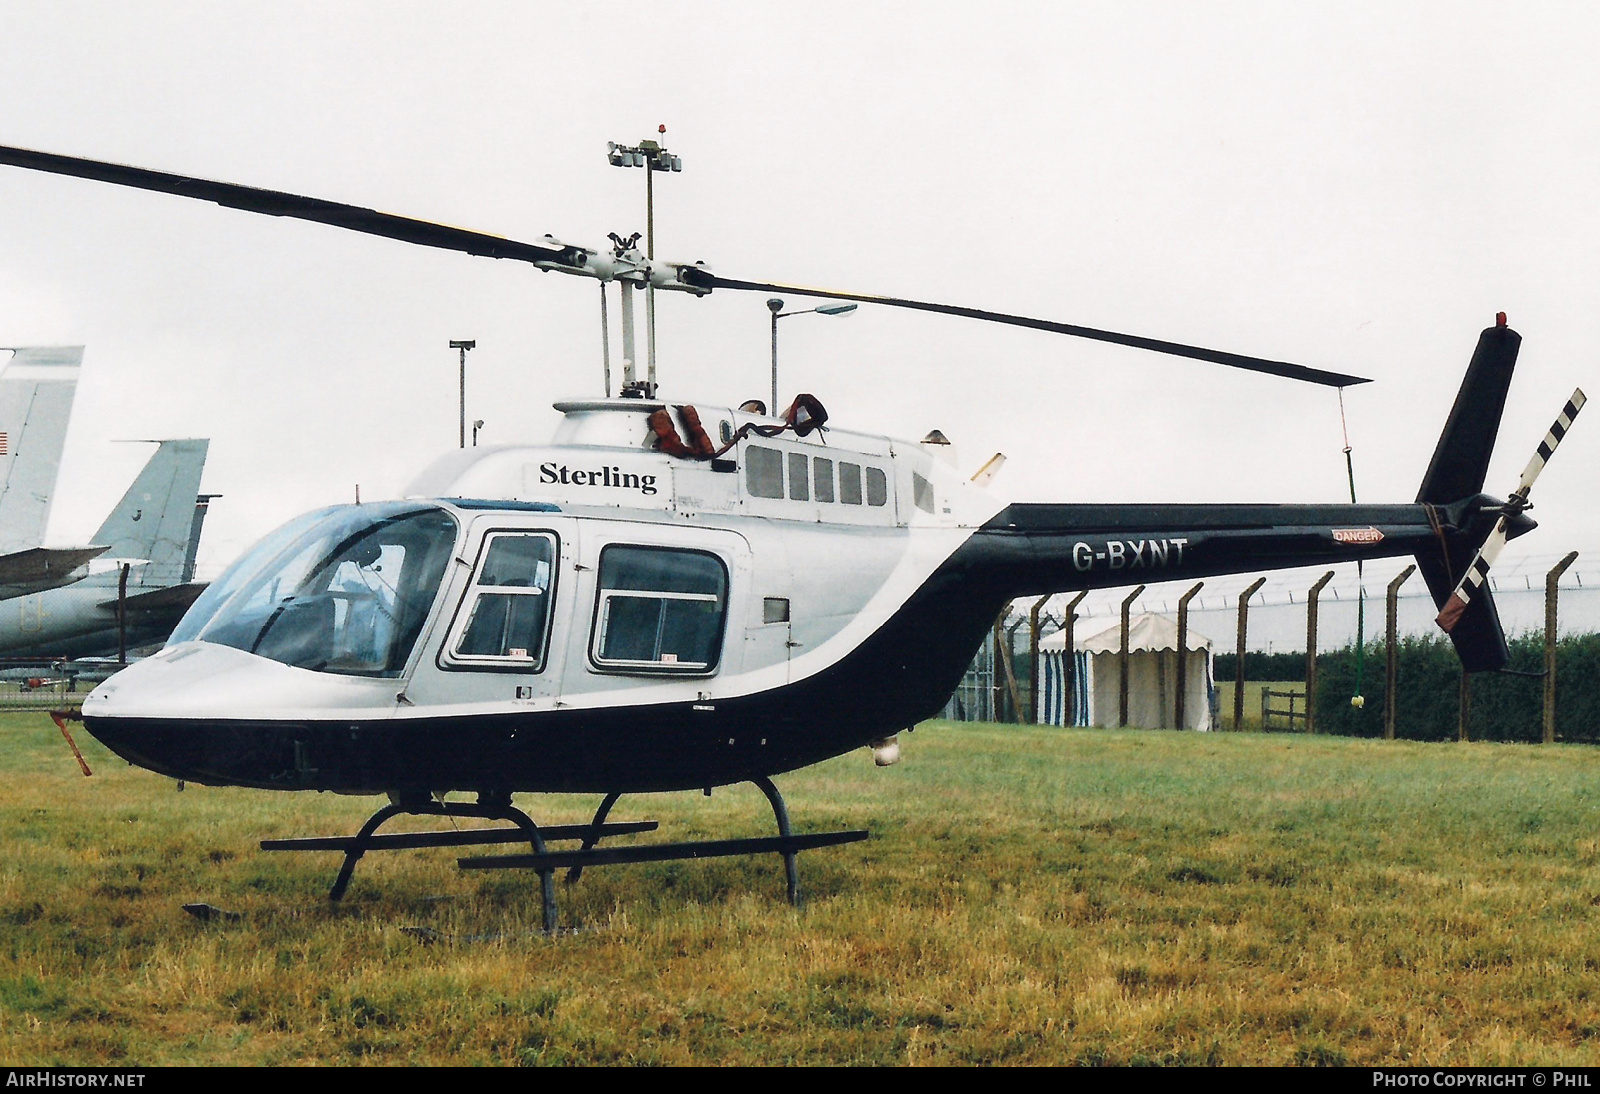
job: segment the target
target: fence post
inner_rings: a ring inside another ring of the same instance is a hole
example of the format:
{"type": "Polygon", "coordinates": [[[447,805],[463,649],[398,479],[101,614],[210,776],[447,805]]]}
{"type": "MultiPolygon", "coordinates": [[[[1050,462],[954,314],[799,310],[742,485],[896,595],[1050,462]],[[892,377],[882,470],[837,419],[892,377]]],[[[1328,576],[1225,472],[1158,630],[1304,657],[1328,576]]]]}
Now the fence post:
{"type": "Polygon", "coordinates": [[[1121,619],[1119,665],[1119,727],[1126,727],[1128,723],[1129,685],[1129,634],[1130,612],[1132,603],[1144,590],[1146,586],[1142,584],[1131,591],[1121,604],[1121,619]]]}
{"type": "Polygon", "coordinates": [[[1026,724],[1027,719],[1022,708],[1020,687],[1015,673],[1014,650],[1014,640],[1015,634],[1027,620],[1019,617],[1016,623],[1009,627],[1002,626],[1000,632],[1002,644],[1002,659],[1010,698],[1012,703],[1014,724],[1026,724]]]}
{"type": "Polygon", "coordinates": [[[1233,730],[1239,732],[1243,730],[1244,695],[1246,678],[1245,667],[1248,606],[1249,599],[1265,584],[1265,576],[1259,578],[1240,594],[1238,605],[1238,613],[1236,655],[1236,678],[1235,685],[1233,730]]]}
{"type": "Polygon", "coordinates": [[[1471,675],[1463,668],[1460,675],[1458,702],[1458,741],[1463,743],[1469,741],[1469,735],[1468,724],[1470,716],[1471,698],[1471,675]]]}
{"type": "Polygon", "coordinates": [[[1542,742],[1546,744],[1555,742],[1556,684],[1556,660],[1558,583],[1561,576],[1577,560],[1578,552],[1574,551],[1568,554],[1547,573],[1545,597],[1545,647],[1542,742]]]}
{"type": "Polygon", "coordinates": [[[1028,716],[1023,720],[1029,724],[1039,724],[1039,686],[1040,664],[1039,646],[1040,628],[1040,615],[1043,607],[1050,597],[1048,593],[1036,601],[1030,610],[1028,618],[1030,641],[1030,663],[1031,669],[1029,693],[1030,697],[1030,708],[1028,716]]]}
{"type": "Polygon", "coordinates": [[[1063,681],[1064,685],[1063,720],[1064,727],[1075,726],[1078,713],[1076,701],[1076,683],[1075,628],[1076,608],[1088,594],[1088,590],[1082,590],[1066,605],[1064,627],[1063,681]]]}
{"type": "Polygon", "coordinates": [[[1399,589],[1416,570],[1415,564],[1410,564],[1388,584],[1386,596],[1386,665],[1384,711],[1384,740],[1395,740],[1398,665],[1397,636],[1397,605],[1399,589]]]}
{"type": "Polygon", "coordinates": [[[1175,730],[1186,730],[1185,718],[1186,714],[1187,650],[1187,623],[1189,602],[1203,587],[1204,582],[1198,582],[1178,600],[1176,693],[1175,700],[1175,730]]]}
{"type": "Polygon", "coordinates": [[[1315,734],[1315,707],[1317,626],[1318,614],[1318,598],[1321,591],[1334,576],[1334,571],[1328,571],[1309,588],[1307,610],[1307,648],[1305,721],[1307,734],[1315,734]]]}
{"type": "Polygon", "coordinates": [[[987,720],[997,723],[1001,721],[1003,702],[1002,668],[1000,662],[1000,629],[1009,604],[996,619],[991,629],[989,640],[990,648],[989,667],[990,671],[987,691],[989,707],[987,720]]]}

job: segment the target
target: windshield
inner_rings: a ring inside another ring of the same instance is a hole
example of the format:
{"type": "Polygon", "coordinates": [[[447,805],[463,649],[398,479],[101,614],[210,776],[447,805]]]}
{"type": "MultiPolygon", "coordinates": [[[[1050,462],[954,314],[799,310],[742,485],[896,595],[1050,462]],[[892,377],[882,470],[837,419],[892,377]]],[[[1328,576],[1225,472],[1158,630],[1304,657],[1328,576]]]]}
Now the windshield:
{"type": "Polygon", "coordinates": [[[296,667],[339,674],[392,677],[402,672],[435,598],[456,541],[457,523],[446,511],[404,503],[342,507],[306,515],[274,532],[233,565],[194,603],[168,642],[201,641],[230,646],[296,667]]]}

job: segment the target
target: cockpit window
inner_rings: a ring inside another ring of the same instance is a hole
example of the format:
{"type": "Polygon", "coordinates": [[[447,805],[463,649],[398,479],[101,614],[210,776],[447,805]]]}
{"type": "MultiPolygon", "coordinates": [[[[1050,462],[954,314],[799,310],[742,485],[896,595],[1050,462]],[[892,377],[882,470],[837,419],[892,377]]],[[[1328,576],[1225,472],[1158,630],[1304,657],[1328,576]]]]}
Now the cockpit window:
{"type": "Polygon", "coordinates": [[[457,522],[444,510],[394,503],[380,506],[341,507],[303,518],[270,536],[227,571],[191,608],[169,642],[200,641],[235,647],[291,666],[344,675],[391,677],[401,674],[434,602],[456,541],[457,522]]]}

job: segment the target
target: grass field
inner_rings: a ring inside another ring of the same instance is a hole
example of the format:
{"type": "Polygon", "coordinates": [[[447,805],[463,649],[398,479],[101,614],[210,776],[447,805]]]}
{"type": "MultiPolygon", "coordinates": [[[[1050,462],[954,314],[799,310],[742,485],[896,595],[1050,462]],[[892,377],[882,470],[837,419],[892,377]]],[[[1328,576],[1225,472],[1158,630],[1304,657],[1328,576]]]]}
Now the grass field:
{"type": "MultiPolygon", "coordinates": [[[[261,836],[352,833],[375,800],[188,787],[131,768],[80,738],[95,776],[83,779],[56,728],[40,715],[0,716],[0,1063],[940,1063],[1600,1063],[1600,751],[1579,746],[1454,745],[1279,736],[929,725],[906,737],[902,764],[878,771],[864,752],[780,779],[799,829],[869,826],[872,841],[801,856],[804,910],[783,903],[781,864],[773,857],[596,869],[561,894],[563,935],[541,937],[532,876],[459,873],[449,850],[376,853],[363,862],[343,906],[325,901],[337,855],[267,855],[253,849],[261,836]],[[243,913],[239,922],[197,923],[178,908],[196,900],[243,913]],[[432,945],[401,928],[437,930],[432,945]]],[[[768,833],[772,819],[757,791],[623,800],[615,819],[661,818],[661,838],[768,833]]],[[[593,799],[522,799],[541,820],[586,821],[593,799]]]]}

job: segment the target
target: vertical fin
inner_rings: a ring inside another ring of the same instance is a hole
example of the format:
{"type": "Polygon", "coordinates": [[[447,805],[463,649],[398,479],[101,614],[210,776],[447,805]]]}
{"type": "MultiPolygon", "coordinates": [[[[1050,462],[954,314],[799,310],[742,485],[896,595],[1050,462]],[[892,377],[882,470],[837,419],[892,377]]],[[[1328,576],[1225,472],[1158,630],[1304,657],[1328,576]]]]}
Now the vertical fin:
{"type": "Polygon", "coordinates": [[[1482,332],[1416,499],[1419,503],[1448,504],[1482,491],[1521,342],[1521,336],[1501,321],[1482,332]]]}
{"type": "MultiPolygon", "coordinates": [[[[1502,312],[1493,327],[1483,330],[1420,488],[1416,501],[1442,507],[1482,492],[1521,343],[1520,335],[1507,326],[1502,312]]],[[[1498,670],[1510,659],[1494,599],[1486,580],[1460,599],[1454,596],[1458,582],[1475,561],[1480,543],[1458,533],[1447,537],[1440,550],[1417,554],[1417,563],[1466,672],[1498,670]]]]}
{"type": "Polygon", "coordinates": [[[51,507],[83,353],[83,346],[18,348],[0,375],[0,555],[36,547],[42,543],[51,507]]]}
{"type": "Polygon", "coordinates": [[[191,537],[198,525],[195,516],[200,483],[209,444],[207,439],[163,440],[156,451],[95,535],[94,543],[109,546],[106,559],[146,560],[146,564],[134,568],[131,583],[144,590],[182,583],[191,537]]]}
{"type": "Polygon", "coordinates": [[[199,494],[196,500],[180,581],[185,584],[193,581],[199,544],[205,520],[208,514],[210,501],[223,495],[217,494],[199,494]]]}

